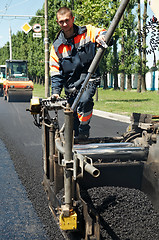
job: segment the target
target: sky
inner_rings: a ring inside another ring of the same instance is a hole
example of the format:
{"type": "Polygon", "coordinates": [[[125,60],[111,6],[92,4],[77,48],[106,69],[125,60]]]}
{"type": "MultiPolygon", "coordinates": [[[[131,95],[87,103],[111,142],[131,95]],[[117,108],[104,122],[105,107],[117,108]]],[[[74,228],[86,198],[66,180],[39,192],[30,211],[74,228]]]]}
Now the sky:
{"type": "MultiPolygon", "coordinates": [[[[42,9],[43,3],[44,5],[45,0],[0,0],[0,15],[35,15],[38,9],[42,9]]],[[[14,17],[2,17],[0,16],[0,48],[4,46],[9,39],[9,27],[11,27],[12,33],[16,34],[18,31],[22,31],[21,27],[27,22],[29,23],[30,19],[25,17],[26,18],[14,17]]]]}
{"type": "MultiPolygon", "coordinates": [[[[45,2],[45,0],[0,0],[0,15],[31,15],[35,15],[38,9],[42,9],[42,7],[45,2]]],[[[21,27],[27,22],[31,21],[30,20],[29,18],[11,17],[2,17],[0,16],[0,48],[4,46],[9,40],[9,27],[11,27],[12,33],[16,34],[18,31],[22,31],[21,27]]],[[[148,65],[150,68],[153,64],[153,54],[148,54],[147,57],[148,61],[148,65]]],[[[148,13],[149,17],[148,20],[150,20],[154,14],[151,9],[149,5],[148,6],[148,13]]],[[[155,50],[156,58],[158,61],[159,59],[159,51],[155,50]]],[[[142,0],[143,3],[144,0],[142,0]]]]}

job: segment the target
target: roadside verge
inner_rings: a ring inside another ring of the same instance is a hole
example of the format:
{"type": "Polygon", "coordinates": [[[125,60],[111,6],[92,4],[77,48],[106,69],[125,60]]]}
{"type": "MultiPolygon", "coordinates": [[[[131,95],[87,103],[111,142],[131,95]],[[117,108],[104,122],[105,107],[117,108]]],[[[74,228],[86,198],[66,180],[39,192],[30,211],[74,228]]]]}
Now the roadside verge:
{"type": "Polygon", "coordinates": [[[93,109],[93,115],[95,115],[99,117],[107,118],[113,120],[119,121],[121,122],[130,123],[130,117],[128,116],[117,114],[103,111],[99,110],[93,109]]]}

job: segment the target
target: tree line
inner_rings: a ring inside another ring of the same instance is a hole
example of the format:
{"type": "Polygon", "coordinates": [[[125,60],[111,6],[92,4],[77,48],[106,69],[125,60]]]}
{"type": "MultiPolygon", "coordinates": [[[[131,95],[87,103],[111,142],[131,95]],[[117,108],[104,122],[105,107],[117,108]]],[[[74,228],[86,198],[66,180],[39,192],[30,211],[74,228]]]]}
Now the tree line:
{"type": "MultiPolygon", "coordinates": [[[[137,92],[146,91],[146,85],[145,76],[148,70],[149,70],[146,64],[147,49],[150,47],[146,45],[147,30],[148,26],[153,28],[158,33],[154,36],[158,36],[159,28],[158,29],[159,23],[155,18],[148,22],[148,17],[147,13],[148,1],[144,0],[144,10],[142,15],[141,12],[141,4],[140,0],[130,0],[120,22],[113,35],[113,46],[108,48],[100,64],[100,69],[101,75],[104,80],[104,88],[107,88],[107,73],[111,73],[113,75],[114,83],[114,89],[118,89],[118,75],[120,72],[121,78],[120,90],[124,92],[124,84],[126,74],[127,76],[127,89],[131,90],[132,86],[131,77],[133,73],[138,73],[138,81],[137,92]]],[[[89,24],[107,29],[109,26],[120,4],[121,0],[116,0],[112,1],[108,0],[76,0],[78,1],[70,0],[48,0],[48,25],[49,43],[50,47],[60,29],[56,21],[56,11],[62,6],[67,6],[72,9],[75,17],[75,23],[78,25],[82,25],[89,24]]],[[[42,27],[42,38],[34,38],[32,30],[27,34],[22,31],[18,31],[17,34],[12,34],[12,59],[22,59],[28,61],[28,65],[29,77],[35,81],[40,78],[43,82],[45,75],[45,57],[44,50],[45,52],[44,39],[44,18],[37,18],[33,17],[29,23],[32,26],[38,22],[42,27]]],[[[9,42],[7,42],[4,47],[0,48],[0,64],[5,64],[5,60],[9,58],[9,42]]],[[[154,55],[154,49],[158,48],[159,41],[159,37],[156,37],[154,46],[150,50],[154,55]]],[[[39,9],[36,14],[44,17],[44,6],[40,9],[39,9]]],[[[159,60],[156,64],[159,65],[159,60]]]]}

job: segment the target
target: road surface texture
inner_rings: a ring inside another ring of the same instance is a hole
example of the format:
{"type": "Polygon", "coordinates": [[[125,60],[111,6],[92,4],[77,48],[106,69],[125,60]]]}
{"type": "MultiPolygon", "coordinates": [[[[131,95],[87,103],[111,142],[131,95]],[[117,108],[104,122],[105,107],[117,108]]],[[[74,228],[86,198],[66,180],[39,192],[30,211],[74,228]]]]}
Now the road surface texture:
{"type": "MultiPolygon", "coordinates": [[[[26,108],[29,108],[29,103],[8,103],[0,99],[0,125],[1,129],[0,134],[0,138],[3,142],[0,143],[5,155],[3,159],[6,159],[5,164],[1,162],[1,170],[5,169],[9,166],[12,175],[8,174],[6,182],[3,186],[3,192],[7,194],[0,197],[3,199],[1,201],[6,209],[4,216],[7,215],[9,221],[4,225],[4,234],[8,228],[10,238],[1,238],[4,239],[26,239],[29,234],[33,234],[31,239],[38,239],[59,240],[64,238],[55,221],[52,216],[48,206],[48,202],[42,186],[43,174],[42,152],[41,139],[41,130],[36,127],[33,123],[33,119],[29,112],[26,112],[26,108]],[[10,230],[10,225],[13,224],[12,228],[17,228],[21,218],[21,214],[25,214],[22,206],[27,209],[26,214],[26,219],[29,218],[28,223],[25,222],[20,234],[15,237],[10,230]],[[13,196],[17,195],[17,207],[14,207],[12,198],[12,202],[8,191],[12,182],[13,196]],[[11,201],[11,210],[7,209],[7,202],[11,201]],[[30,227],[32,222],[34,222],[32,229],[30,227]],[[28,234],[26,230],[26,229],[28,226],[28,234]],[[37,230],[41,228],[41,232],[37,230]],[[37,224],[37,229],[34,228],[37,224]]],[[[156,232],[156,226],[158,226],[159,220],[159,216],[154,211],[147,198],[135,190],[131,194],[125,195],[129,191],[116,188],[111,191],[110,187],[109,189],[100,190],[102,194],[101,201],[102,205],[107,211],[105,215],[101,215],[102,219],[108,218],[107,226],[103,226],[104,230],[107,229],[103,234],[102,239],[124,240],[128,239],[133,240],[139,239],[154,240],[158,240],[159,237],[156,232]],[[103,194],[103,191],[114,198],[114,195],[117,202],[111,204],[105,205],[103,194]],[[138,235],[130,233],[137,230],[138,224],[134,224],[131,229],[131,220],[142,223],[138,235]],[[144,204],[148,204],[148,208],[145,207],[144,211],[138,215],[138,213],[135,209],[138,203],[142,203],[139,208],[144,206],[144,204]],[[148,227],[149,230],[147,238],[142,238],[142,235],[148,227]],[[146,219],[149,214],[151,219],[149,225],[146,220],[146,219]],[[126,216],[128,207],[130,205],[129,212],[130,216],[126,216]],[[125,225],[117,224],[121,222],[124,223],[125,218],[125,225]],[[134,200],[136,196],[138,200],[136,203],[134,200]],[[135,203],[135,208],[131,207],[135,203]],[[116,208],[118,204],[121,208],[116,208]],[[129,218],[128,226],[126,222],[129,218]],[[127,199],[129,195],[131,199],[127,199]],[[135,212],[134,216],[131,212],[135,212]],[[126,203],[127,208],[124,207],[126,203]],[[145,220],[146,225],[143,224],[145,220]],[[136,216],[135,220],[132,219],[136,216]],[[114,226],[116,223],[116,228],[114,226]]],[[[128,123],[120,122],[96,116],[93,116],[91,124],[91,136],[116,136],[122,134],[128,125],[128,123]]],[[[92,199],[92,203],[96,209],[102,210],[95,198],[98,194],[99,189],[93,189],[83,195],[89,196],[91,191],[96,192],[92,199]]]]}
{"type": "Polygon", "coordinates": [[[27,194],[23,186],[20,181],[16,172],[15,171],[13,163],[7,150],[5,146],[0,139],[0,203],[1,201],[0,208],[0,239],[10,240],[13,239],[47,239],[46,234],[43,228],[42,224],[35,211],[30,200],[28,199],[27,194]]]}

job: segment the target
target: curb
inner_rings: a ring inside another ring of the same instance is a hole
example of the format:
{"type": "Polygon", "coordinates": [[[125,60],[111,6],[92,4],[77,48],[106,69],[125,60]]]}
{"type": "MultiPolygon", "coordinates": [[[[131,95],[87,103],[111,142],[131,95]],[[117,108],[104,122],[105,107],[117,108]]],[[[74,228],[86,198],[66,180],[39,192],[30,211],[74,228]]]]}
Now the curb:
{"type": "Polygon", "coordinates": [[[121,115],[113,113],[103,111],[99,110],[93,109],[93,115],[100,117],[106,118],[117,121],[128,123],[130,123],[130,118],[129,116],[121,115]]]}

